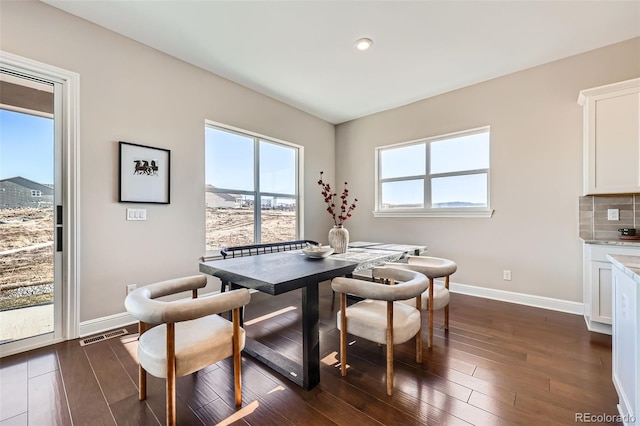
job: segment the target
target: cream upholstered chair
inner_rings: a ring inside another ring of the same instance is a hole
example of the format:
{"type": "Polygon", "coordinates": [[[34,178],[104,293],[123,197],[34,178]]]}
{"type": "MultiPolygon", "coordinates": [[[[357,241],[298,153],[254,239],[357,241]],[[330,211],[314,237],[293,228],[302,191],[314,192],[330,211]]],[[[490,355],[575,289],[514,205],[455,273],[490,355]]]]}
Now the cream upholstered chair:
{"type": "Polygon", "coordinates": [[[146,400],[146,372],[160,378],[166,378],[166,393],[167,425],[176,425],[175,397],[175,383],[176,377],[187,375],[233,355],[234,359],[235,403],[240,406],[242,402],[241,388],[240,353],[245,343],[245,332],[239,325],[239,308],[247,304],[250,299],[249,290],[243,289],[197,298],[197,289],[205,286],[207,281],[205,276],[194,276],[165,281],[139,288],[126,297],[125,306],[128,312],[139,321],[140,332],[138,348],[139,368],[139,400],[146,400]],[[192,290],[192,298],[164,302],[155,298],[192,290]],[[232,310],[233,323],[215,314],[232,310]]]}
{"type": "Polygon", "coordinates": [[[449,278],[457,269],[457,265],[454,261],[447,259],[435,257],[421,256],[408,256],[407,263],[387,263],[386,266],[403,268],[419,272],[425,275],[429,280],[429,286],[428,291],[422,296],[422,310],[429,310],[428,323],[429,330],[427,347],[431,348],[433,340],[433,311],[444,308],[445,324],[445,329],[448,330],[449,326],[449,302],[450,298],[449,289],[449,278]],[[444,285],[434,283],[434,278],[444,278],[444,285]]]}
{"type": "Polygon", "coordinates": [[[428,283],[426,276],[414,271],[392,268],[374,268],[373,272],[378,277],[382,277],[388,280],[388,284],[374,283],[352,278],[337,277],[332,280],[332,289],[340,295],[340,310],[337,314],[338,327],[340,331],[340,351],[341,375],[346,376],[346,365],[347,333],[381,344],[386,344],[387,394],[392,396],[393,388],[393,346],[407,341],[416,336],[416,362],[422,363],[421,322],[421,294],[427,289],[428,283]],[[346,294],[350,294],[366,299],[346,308],[346,294]],[[413,307],[395,301],[413,299],[413,307]]]}

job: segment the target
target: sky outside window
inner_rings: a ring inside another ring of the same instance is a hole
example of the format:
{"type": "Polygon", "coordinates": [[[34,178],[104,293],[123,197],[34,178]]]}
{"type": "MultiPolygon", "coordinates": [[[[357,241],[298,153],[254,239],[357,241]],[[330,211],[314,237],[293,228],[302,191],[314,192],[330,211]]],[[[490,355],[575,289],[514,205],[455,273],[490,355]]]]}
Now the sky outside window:
{"type": "Polygon", "coordinates": [[[461,207],[465,206],[486,207],[488,198],[487,187],[487,173],[476,174],[444,177],[432,179],[432,207],[461,207]]]}
{"type": "Polygon", "coordinates": [[[381,178],[386,179],[407,176],[424,175],[426,172],[426,158],[425,143],[380,151],[381,171],[381,178]]]}
{"type": "Polygon", "coordinates": [[[260,192],[288,194],[295,194],[296,172],[296,151],[295,149],[261,140],[259,149],[260,153],[260,192]]]}
{"type": "Polygon", "coordinates": [[[0,109],[0,179],[20,176],[42,184],[53,184],[54,180],[54,150],[53,146],[54,128],[54,119],[0,109]]]}
{"type": "Polygon", "coordinates": [[[220,188],[254,191],[254,143],[252,138],[225,131],[221,131],[210,127],[205,127],[205,141],[206,145],[205,154],[205,183],[220,188]]]}
{"type": "Polygon", "coordinates": [[[446,140],[433,142],[430,145],[430,155],[431,153],[430,170],[431,175],[436,174],[489,168],[489,132],[484,132],[476,134],[467,135],[446,140]]]}
{"type": "Polygon", "coordinates": [[[424,207],[424,182],[423,178],[418,180],[410,180],[390,182],[386,182],[382,184],[382,198],[381,196],[382,205],[389,208],[398,207],[424,207]]]}

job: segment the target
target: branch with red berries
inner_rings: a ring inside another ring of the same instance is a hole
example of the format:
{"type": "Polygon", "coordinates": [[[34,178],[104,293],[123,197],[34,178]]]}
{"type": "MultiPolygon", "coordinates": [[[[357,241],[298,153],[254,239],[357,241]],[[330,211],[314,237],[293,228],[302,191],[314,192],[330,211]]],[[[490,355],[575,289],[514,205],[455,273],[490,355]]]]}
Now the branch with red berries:
{"type": "Polygon", "coordinates": [[[333,191],[329,183],[325,183],[323,180],[323,173],[321,170],[320,174],[320,178],[318,182],[322,189],[321,193],[327,206],[326,211],[332,216],[335,225],[342,225],[346,220],[352,216],[352,211],[356,208],[357,198],[355,199],[353,203],[349,203],[348,199],[349,191],[347,187],[348,183],[344,181],[344,188],[340,198],[339,207],[336,206],[336,197],[339,195],[333,191]]]}

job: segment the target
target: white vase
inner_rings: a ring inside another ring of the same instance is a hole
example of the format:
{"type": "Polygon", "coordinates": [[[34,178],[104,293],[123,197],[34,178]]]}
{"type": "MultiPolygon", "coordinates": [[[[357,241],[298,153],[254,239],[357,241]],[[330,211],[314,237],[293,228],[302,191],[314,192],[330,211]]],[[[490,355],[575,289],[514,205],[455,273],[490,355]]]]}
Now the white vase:
{"type": "Polygon", "coordinates": [[[348,230],[341,225],[335,225],[329,232],[328,237],[328,241],[330,246],[334,249],[334,253],[338,254],[346,252],[349,242],[349,234],[348,230]]]}

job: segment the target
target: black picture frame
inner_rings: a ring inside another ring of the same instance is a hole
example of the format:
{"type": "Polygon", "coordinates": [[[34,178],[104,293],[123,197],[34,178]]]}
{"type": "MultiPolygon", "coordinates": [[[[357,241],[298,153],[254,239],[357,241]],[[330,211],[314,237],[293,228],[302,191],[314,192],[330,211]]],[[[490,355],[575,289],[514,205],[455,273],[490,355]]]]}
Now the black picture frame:
{"type": "Polygon", "coordinates": [[[170,204],[170,150],[121,141],[119,141],[119,189],[118,194],[119,202],[126,203],[139,203],[170,204]]]}

